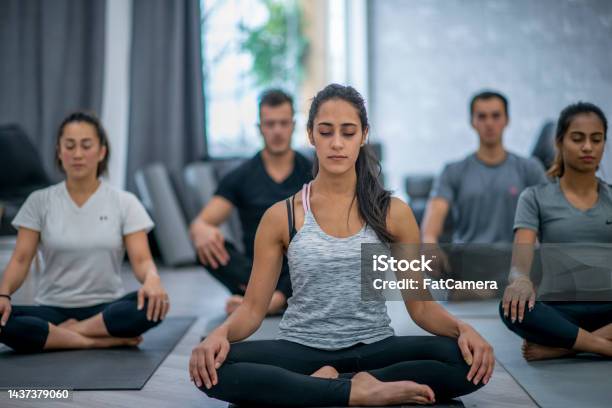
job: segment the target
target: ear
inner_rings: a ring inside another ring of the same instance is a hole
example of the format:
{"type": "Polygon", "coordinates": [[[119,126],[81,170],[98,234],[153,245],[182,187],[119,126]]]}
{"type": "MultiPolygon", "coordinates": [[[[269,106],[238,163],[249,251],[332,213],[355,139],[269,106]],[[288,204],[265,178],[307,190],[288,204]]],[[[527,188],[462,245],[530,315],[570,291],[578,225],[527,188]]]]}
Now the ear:
{"type": "Polygon", "coordinates": [[[310,143],[314,148],[315,146],[314,140],[313,133],[312,129],[307,129],[308,139],[310,143]]]}
{"type": "Polygon", "coordinates": [[[367,139],[369,132],[369,128],[366,127],[363,132],[362,135],[362,139],[361,144],[362,146],[366,144],[364,143],[367,143],[367,139]]]}
{"type": "Polygon", "coordinates": [[[99,162],[101,162],[106,157],[107,151],[107,147],[103,145],[100,147],[99,162]]]}

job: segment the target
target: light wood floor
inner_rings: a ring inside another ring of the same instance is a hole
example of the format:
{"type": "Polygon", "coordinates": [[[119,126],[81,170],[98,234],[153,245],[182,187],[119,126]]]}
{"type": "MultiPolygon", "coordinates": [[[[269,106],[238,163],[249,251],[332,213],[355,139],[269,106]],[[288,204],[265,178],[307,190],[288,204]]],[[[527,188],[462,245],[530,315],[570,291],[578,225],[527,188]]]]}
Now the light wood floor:
{"type": "MultiPolygon", "coordinates": [[[[74,392],[73,398],[70,402],[22,401],[9,400],[7,392],[0,392],[0,407],[145,407],[150,408],[163,407],[182,408],[193,407],[204,408],[227,407],[227,403],[209,398],[193,386],[188,377],[187,367],[192,348],[198,343],[201,335],[223,317],[223,305],[228,293],[201,268],[188,268],[184,269],[161,269],[162,279],[172,299],[170,315],[193,315],[200,316],[198,320],[161,365],[141,391],[86,391],[74,392]]],[[[537,406],[501,366],[497,363],[494,375],[490,383],[479,391],[461,398],[466,407],[533,407],[537,406]]],[[[388,302],[389,312],[398,335],[418,332],[418,328],[412,324],[401,302],[388,302]]],[[[35,284],[34,274],[16,294],[14,304],[31,303],[35,284]]],[[[475,315],[459,308],[455,311],[465,320],[495,318],[493,312],[489,317],[486,311],[480,310],[475,315]]],[[[277,321],[271,320],[265,322],[253,338],[268,336],[273,332],[277,321]]],[[[126,274],[125,282],[128,289],[137,288],[136,282],[130,275],[126,274]]]]}

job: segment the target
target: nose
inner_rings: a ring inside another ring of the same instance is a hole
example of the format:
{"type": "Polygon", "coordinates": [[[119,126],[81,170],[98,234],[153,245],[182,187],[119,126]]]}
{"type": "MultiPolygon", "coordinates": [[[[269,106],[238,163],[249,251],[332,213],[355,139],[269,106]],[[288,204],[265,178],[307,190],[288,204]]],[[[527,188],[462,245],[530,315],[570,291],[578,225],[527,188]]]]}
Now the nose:
{"type": "Polygon", "coordinates": [[[333,137],[332,139],[332,143],[331,147],[335,150],[341,150],[343,147],[343,142],[342,137],[339,132],[336,132],[333,137]]]}
{"type": "Polygon", "coordinates": [[[582,146],[582,150],[586,152],[588,152],[592,151],[592,144],[591,140],[587,138],[585,142],[582,146]]]}

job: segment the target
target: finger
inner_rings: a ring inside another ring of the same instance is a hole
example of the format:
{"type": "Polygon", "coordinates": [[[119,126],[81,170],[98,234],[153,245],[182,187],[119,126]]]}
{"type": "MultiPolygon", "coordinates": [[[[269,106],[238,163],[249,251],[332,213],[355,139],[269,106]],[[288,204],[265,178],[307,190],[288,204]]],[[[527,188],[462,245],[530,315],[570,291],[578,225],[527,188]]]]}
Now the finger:
{"type": "Polygon", "coordinates": [[[219,352],[216,357],[215,362],[215,369],[219,369],[224,362],[226,358],[229,351],[229,344],[227,343],[223,343],[219,352]]]}
{"type": "Polygon", "coordinates": [[[225,265],[228,261],[229,259],[229,255],[226,250],[224,244],[221,240],[217,240],[212,242],[213,246],[215,250],[215,254],[220,262],[225,265]]]}
{"type": "Polygon", "coordinates": [[[503,305],[504,317],[508,319],[510,303],[511,296],[508,292],[508,290],[506,290],[504,294],[503,301],[503,305]]]}
{"type": "Polygon", "coordinates": [[[458,344],[463,357],[467,364],[471,366],[472,365],[473,357],[468,345],[467,342],[463,341],[459,341],[458,344]]]}
{"type": "Polygon", "coordinates": [[[536,295],[534,291],[533,290],[529,298],[529,311],[532,311],[535,306],[536,295]]]}
{"type": "Polygon", "coordinates": [[[144,290],[141,288],[138,292],[137,298],[138,296],[137,305],[137,310],[142,310],[144,303],[144,290]]]}
{"type": "Polygon", "coordinates": [[[5,307],[0,320],[0,324],[1,326],[5,326],[7,322],[10,315],[11,309],[10,307],[5,307]]]}
{"type": "Polygon", "coordinates": [[[511,319],[512,323],[514,323],[516,321],[517,315],[518,297],[515,296],[517,295],[514,295],[511,301],[510,305],[511,319]]]}
{"type": "Polygon", "coordinates": [[[484,356],[479,368],[473,380],[473,384],[477,385],[479,384],[486,373],[488,369],[489,366],[488,361],[488,357],[484,356]]]}
{"type": "Polygon", "coordinates": [[[472,364],[467,376],[468,381],[472,381],[474,377],[480,368],[480,367],[482,363],[482,351],[479,349],[475,349],[473,355],[473,364],[472,364]]]}
{"type": "Polygon", "coordinates": [[[162,317],[160,318],[164,319],[168,313],[170,308],[170,304],[168,299],[166,299],[163,304],[163,308],[162,317]]]}
{"type": "Polygon", "coordinates": [[[208,263],[203,250],[201,247],[197,247],[197,252],[198,258],[202,265],[207,266],[208,266],[208,263]]]}
{"type": "Polygon", "coordinates": [[[209,248],[213,257],[214,257],[216,262],[222,265],[225,265],[225,260],[221,250],[219,246],[218,246],[214,241],[210,246],[209,248]]]}
{"type": "Polygon", "coordinates": [[[491,353],[489,357],[489,362],[488,366],[487,371],[484,378],[484,384],[487,384],[492,376],[494,371],[495,365],[495,358],[493,353],[491,353]]]}
{"type": "Polygon", "coordinates": [[[146,311],[147,320],[151,321],[153,317],[153,313],[155,305],[155,302],[153,298],[148,297],[147,306],[147,313],[146,311]]]}
{"type": "Polygon", "coordinates": [[[524,317],[525,310],[527,301],[524,297],[522,297],[519,299],[518,308],[518,318],[519,322],[522,322],[524,317]]]}
{"type": "Polygon", "coordinates": [[[208,371],[207,370],[205,352],[201,350],[198,354],[198,359],[197,366],[198,372],[203,384],[208,388],[212,387],[211,386],[211,383],[208,371]]]}
{"type": "Polygon", "coordinates": [[[153,321],[157,322],[160,318],[161,313],[163,305],[162,301],[163,302],[162,298],[158,296],[158,297],[155,298],[154,305],[154,309],[152,317],[153,317],[153,321]]]}
{"type": "Polygon", "coordinates": [[[194,350],[190,359],[189,365],[189,369],[191,378],[197,387],[201,387],[203,382],[198,372],[197,367],[197,360],[196,353],[194,350]]]}
{"type": "Polygon", "coordinates": [[[218,268],[218,264],[216,261],[216,260],[212,254],[209,247],[208,246],[203,248],[204,253],[208,263],[213,269],[217,269],[218,268]]]}
{"type": "Polygon", "coordinates": [[[217,381],[217,377],[216,373],[215,364],[214,359],[215,361],[215,352],[209,349],[206,353],[205,360],[206,358],[206,369],[207,367],[209,377],[212,384],[212,385],[216,385],[217,381]]]}

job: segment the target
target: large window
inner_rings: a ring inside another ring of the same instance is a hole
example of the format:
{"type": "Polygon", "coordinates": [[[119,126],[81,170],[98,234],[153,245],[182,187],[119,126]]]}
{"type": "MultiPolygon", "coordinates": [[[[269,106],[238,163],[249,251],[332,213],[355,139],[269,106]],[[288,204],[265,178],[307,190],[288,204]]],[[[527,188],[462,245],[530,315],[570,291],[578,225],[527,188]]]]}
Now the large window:
{"type": "Polygon", "coordinates": [[[306,42],[302,33],[301,14],[297,0],[200,0],[202,8],[202,45],[203,49],[208,149],[210,156],[219,157],[250,155],[263,145],[256,126],[258,121],[257,97],[264,88],[271,86],[280,86],[293,94],[297,103],[302,75],[302,62],[306,49],[306,42]]]}

